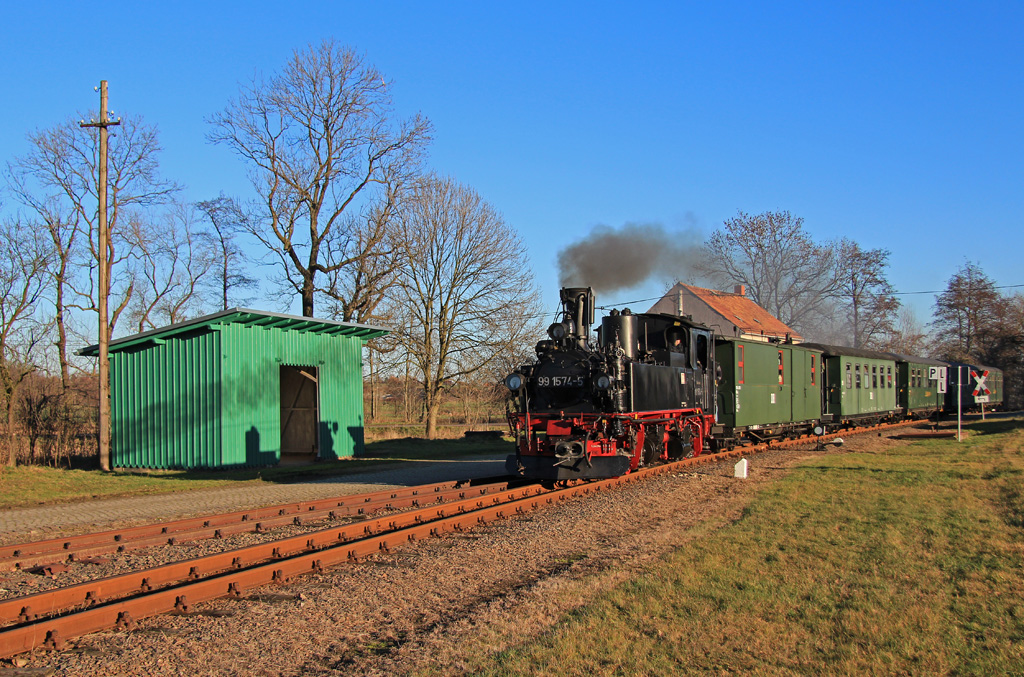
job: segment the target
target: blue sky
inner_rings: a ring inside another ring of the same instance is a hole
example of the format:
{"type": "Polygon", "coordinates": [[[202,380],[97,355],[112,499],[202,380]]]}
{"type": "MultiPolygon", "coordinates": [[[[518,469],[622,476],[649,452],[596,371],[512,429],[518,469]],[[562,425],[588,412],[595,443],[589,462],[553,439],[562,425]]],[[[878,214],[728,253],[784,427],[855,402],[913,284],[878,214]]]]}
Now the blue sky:
{"type": "MultiPolygon", "coordinates": [[[[332,37],[361,51],[392,81],[396,107],[401,114],[424,113],[436,127],[428,165],[473,187],[521,233],[549,309],[557,300],[556,253],[600,224],[657,223],[672,232],[694,227],[708,234],[739,211],[790,210],[818,240],[846,236],[866,247],[892,249],[890,279],[900,292],[940,289],[966,259],[974,260],[999,285],[1024,284],[1020,262],[1024,241],[1024,2],[769,3],[737,2],[540,3],[258,2],[240,3],[15,3],[6,8],[0,51],[5,119],[0,155],[4,162],[26,151],[25,134],[99,105],[93,86],[109,80],[111,108],[118,114],[140,114],[161,131],[163,173],[185,186],[191,199],[248,194],[247,170],[223,147],[207,144],[207,117],[222,108],[255,73],[278,70],[293,50],[332,37]]],[[[599,300],[603,304],[656,295],[664,286],[658,281],[599,300]]],[[[933,296],[903,296],[928,320],[933,296]]]]}

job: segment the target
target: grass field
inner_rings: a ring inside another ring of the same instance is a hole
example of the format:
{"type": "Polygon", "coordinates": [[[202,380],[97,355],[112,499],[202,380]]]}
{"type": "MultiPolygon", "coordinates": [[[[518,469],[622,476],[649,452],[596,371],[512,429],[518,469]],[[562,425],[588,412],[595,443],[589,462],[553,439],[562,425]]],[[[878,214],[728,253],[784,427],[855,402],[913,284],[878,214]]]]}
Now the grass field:
{"type": "Polygon", "coordinates": [[[474,673],[493,675],[545,674],[604,675],[735,674],[1024,675],[1024,422],[1002,420],[974,425],[966,442],[935,440],[897,447],[889,452],[835,454],[808,461],[783,480],[766,487],[737,522],[701,538],[557,623],[546,635],[525,642],[473,668],[474,673]]]}
{"type": "Polygon", "coordinates": [[[106,473],[96,470],[73,470],[36,466],[0,467],[0,509],[105,497],[143,495],[198,490],[245,482],[292,482],[312,478],[350,474],[411,460],[443,459],[477,455],[509,453],[512,446],[509,442],[456,439],[431,440],[408,438],[366,443],[366,453],[358,458],[295,466],[194,471],[172,470],[163,471],[125,470],[106,473]]]}

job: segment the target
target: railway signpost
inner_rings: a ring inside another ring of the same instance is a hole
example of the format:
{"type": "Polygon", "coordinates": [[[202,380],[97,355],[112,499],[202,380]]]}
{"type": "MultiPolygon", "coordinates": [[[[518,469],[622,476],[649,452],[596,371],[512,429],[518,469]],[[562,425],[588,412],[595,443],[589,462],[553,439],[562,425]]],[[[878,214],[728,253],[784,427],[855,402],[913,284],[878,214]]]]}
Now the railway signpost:
{"type": "Polygon", "coordinates": [[[978,372],[971,370],[970,375],[976,381],[976,386],[972,393],[976,403],[988,403],[991,392],[985,383],[989,375],[989,370],[984,370],[979,376],[978,372]]]}
{"type": "Polygon", "coordinates": [[[982,421],[985,417],[984,405],[989,402],[991,392],[985,383],[989,375],[989,370],[985,370],[979,375],[975,370],[971,370],[970,375],[975,380],[976,384],[973,394],[975,402],[981,406],[982,421]]]}

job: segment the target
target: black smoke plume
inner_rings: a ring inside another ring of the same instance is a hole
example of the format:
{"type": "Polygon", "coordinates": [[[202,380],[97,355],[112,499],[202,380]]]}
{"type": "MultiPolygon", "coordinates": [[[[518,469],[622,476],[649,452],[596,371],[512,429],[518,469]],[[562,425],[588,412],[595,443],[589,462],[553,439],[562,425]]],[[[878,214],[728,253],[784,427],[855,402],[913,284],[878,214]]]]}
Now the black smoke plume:
{"type": "Polygon", "coordinates": [[[695,228],[669,232],[663,226],[655,224],[626,224],[617,229],[602,225],[596,226],[586,238],[568,246],[557,254],[561,286],[591,286],[596,293],[607,293],[636,287],[651,280],[668,282],[685,278],[693,273],[703,239],[695,228]]]}

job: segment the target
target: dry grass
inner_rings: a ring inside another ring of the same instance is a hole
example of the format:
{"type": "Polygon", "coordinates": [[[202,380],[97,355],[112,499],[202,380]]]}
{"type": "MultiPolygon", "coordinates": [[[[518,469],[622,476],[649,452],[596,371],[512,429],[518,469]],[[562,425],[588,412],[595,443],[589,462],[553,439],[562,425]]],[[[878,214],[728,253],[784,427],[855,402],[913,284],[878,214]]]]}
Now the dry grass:
{"type": "Polygon", "coordinates": [[[345,476],[376,469],[410,460],[448,459],[479,455],[493,456],[513,452],[512,444],[508,441],[455,439],[431,440],[415,438],[404,438],[367,443],[365,455],[360,457],[305,465],[252,468],[232,468],[205,470],[118,470],[108,472],[35,466],[0,467],[0,509],[107,497],[163,494],[204,489],[245,482],[258,483],[266,482],[285,483],[315,478],[345,476]]]}
{"type": "Polygon", "coordinates": [[[977,428],[968,442],[936,441],[907,445],[885,453],[860,452],[819,457],[803,464],[788,478],[765,489],[738,521],[678,551],[558,622],[549,633],[507,650],[473,668],[485,674],[1020,674],[1024,673],[1024,502],[1022,487],[1024,431],[1000,421],[977,428]]]}

